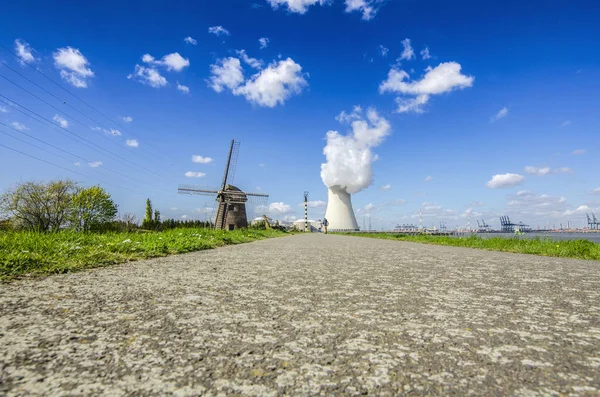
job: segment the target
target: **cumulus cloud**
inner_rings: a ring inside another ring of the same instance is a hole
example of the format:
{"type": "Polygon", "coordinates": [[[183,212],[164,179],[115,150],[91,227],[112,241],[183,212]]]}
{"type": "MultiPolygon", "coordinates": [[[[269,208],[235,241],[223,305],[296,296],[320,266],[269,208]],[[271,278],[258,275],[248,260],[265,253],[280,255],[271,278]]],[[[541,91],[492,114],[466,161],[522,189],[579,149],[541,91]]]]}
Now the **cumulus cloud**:
{"type": "Polygon", "coordinates": [[[193,178],[191,177],[197,178],[202,177],[206,175],[205,173],[199,172],[198,172],[189,171],[185,173],[185,176],[188,177],[193,178]]]}
{"type": "Polygon", "coordinates": [[[204,164],[212,163],[213,159],[209,157],[205,157],[200,155],[193,155],[192,157],[192,161],[193,163],[204,164]]]}
{"type": "Polygon", "coordinates": [[[85,56],[77,49],[74,48],[70,47],[60,48],[57,51],[53,53],[54,64],[56,68],[60,70],[61,77],[72,85],[77,88],[87,88],[87,79],[93,77],[94,75],[93,71],[88,67],[89,63],[85,56]]]}
{"type": "Polygon", "coordinates": [[[182,85],[180,85],[177,81],[177,90],[185,94],[189,94],[190,92],[190,91],[189,87],[182,85]]]}
{"type": "Polygon", "coordinates": [[[383,186],[379,189],[386,191],[391,189],[391,184],[387,184],[383,186]]]}
{"type": "Polygon", "coordinates": [[[575,155],[582,155],[586,153],[586,150],[584,149],[577,149],[570,153],[572,154],[575,155]]]}
{"type": "Polygon", "coordinates": [[[600,194],[600,187],[599,187],[592,189],[591,193],[594,194],[600,194]]]}
{"type": "Polygon", "coordinates": [[[305,14],[309,7],[316,4],[323,5],[329,2],[331,0],[266,0],[274,10],[280,7],[285,5],[289,11],[301,14],[305,14]]]}
{"type": "Polygon", "coordinates": [[[17,130],[22,131],[28,130],[28,129],[24,124],[15,121],[11,123],[11,125],[12,127],[17,130]]]}
{"type": "Polygon", "coordinates": [[[432,180],[434,178],[431,176],[427,176],[424,178],[424,182],[428,182],[432,180]]]}
{"type": "Polygon", "coordinates": [[[260,37],[262,38],[259,38],[260,49],[263,49],[267,47],[270,41],[269,38],[264,37],[260,37]]]}
{"type": "Polygon", "coordinates": [[[498,120],[507,116],[509,112],[509,109],[506,107],[501,108],[496,114],[490,117],[490,122],[493,122],[498,120]]]}
{"type": "Polygon", "coordinates": [[[423,60],[426,60],[431,58],[430,52],[428,47],[425,47],[424,49],[420,51],[420,55],[421,55],[423,60]]]}
{"type": "Polygon", "coordinates": [[[413,49],[410,43],[410,39],[406,38],[401,42],[403,46],[403,51],[401,55],[398,59],[401,60],[410,60],[416,57],[413,49]]]}
{"type": "Polygon", "coordinates": [[[24,66],[27,63],[31,63],[37,61],[33,54],[33,50],[28,43],[17,38],[14,42],[15,47],[15,51],[19,59],[19,63],[24,66]]]}
{"type": "Polygon", "coordinates": [[[217,36],[222,36],[224,35],[229,36],[230,34],[230,32],[226,29],[221,26],[214,26],[208,28],[208,32],[217,36]]]}
{"type": "Polygon", "coordinates": [[[330,131],[326,133],[327,144],[323,150],[327,162],[321,165],[321,177],[324,183],[328,187],[338,186],[350,193],[355,193],[364,189],[372,184],[373,178],[371,165],[378,157],[372,153],[371,149],[381,144],[391,131],[391,127],[388,121],[379,115],[375,109],[369,108],[364,116],[360,107],[355,107],[353,112],[357,115],[352,117],[351,130],[347,135],[343,135],[336,131],[330,131]]]}
{"type": "Polygon", "coordinates": [[[180,72],[185,68],[190,66],[190,62],[188,58],[184,58],[177,52],[165,55],[159,60],[155,59],[152,55],[148,54],[143,54],[142,61],[153,66],[160,66],[164,67],[169,71],[173,71],[180,72]]]}
{"type": "Polygon", "coordinates": [[[140,82],[144,84],[148,85],[154,88],[159,88],[167,85],[167,81],[165,77],[162,76],[156,68],[151,67],[147,68],[139,65],[135,65],[135,72],[127,76],[128,79],[135,79],[140,82]]]}
{"type": "Polygon", "coordinates": [[[94,162],[90,162],[88,163],[89,167],[94,168],[96,168],[102,166],[103,163],[100,161],[96,161],[94,162]]]}
{"type": "Polygon", "coordinates": [[[69,124],[67,120],[61,116],[57,114],[53,117],[53,120],[59,124],[62,128],[68,128],[69,124]]]}
{"type": "Polygon", "coordinates": [[[184,42],[188,44],[195,45],[197,45],[197,40],[193,39],[193,38],[189,36],[185,38],[184,37],[184,42]]]}
{"type": "Polygon", "coordinates": [[[389,49],[382,45],[379,45],[379,51],[381,55],[381,56],[386,57],[389,51],[389,49]]]}
{"type": "Polygon", "coordinates": [[[282,202],[274,202],[267,206],[263,205],[256,206],[256,212],[268,212],[269,214],[278,215],[289,214],[295,212],[293,208],[289,205],[282,202]]]}
{"type": "Polygon", "coordinates": [[[223,91],[226,88],[233,90],[240,86],[244,81],[244,76],[240,60],[236,58],[230,57],[218,60],[216,64],[211,65],[210,69],[212,75],[209,80],[209,86],[215,91],[219,93],[223,91]]]}
{"type": "Polygon", "coordinates": [[[498,174],[493,176],[491,180],[486,183],[489,188],[502,188],[515,186],[521,184],[525,179],[522,175],[509,173],[504,174],[498,174]]]}
{"type": "Polygon", "coordinates": [[[100,127],[92,127],[94,128],[90,128],[95,131],[102,132],[108,135],[119,136],[121,136],[122,135],[120,131],[116,129],[104,129],[100,127]]]}
{"type": "Polygon", "coordinates": [[[130,116],[125,116],[121,117],[121,118],[124,122],[129,123],[133,121],[133,118],[130,116]]]}
{"type": "Polygon", "coordinates": [[[388,92],[414,96],[416,98],[410,99],[398,98],[398,113],[413,111],[418,112],[422,112],[422,106],[427,103],[431,95],[437,95],[473,86],[474,77],[465,75],[461,73],[461,65],[455,62],[440,63],[436,68],[427,67],[425,76],[421,80],[415,81],[405,81],[411,77],[406,71],[393,68],[389,71],[387,80],[383,81],[379,86],[379,90],[382,94],[388,92]]]}
{"type": "MultiPolygon", "coordinates": [[[[309,208],[319,208],[326,207],[327,203],[323,201],[319,200],[316,200],[312,201],[308,201],[307,205],[308,205],[309,208]]],[[[299,205],[303,206],[303,202],[299,205]]]]}
{"type": "Polygon", "coordinates": [[[126,140],[126,144],[127,146],[136,148],[139,147],[139,142],[137,140],[133,139],[134,140],[126,140]]]}
{"type": "Polygon", "coordinates": [[[372,19],[376,15],[377,11],[377,4],[382,2],[379,0],[345,0],[346,7],[345,12],[348,13],[356,11],[362,13],[362,19],[367,21],[372,19]]]}
{"type": "Polygon", "coordinates": [[[245,63],[253,68],[257,69],[261,69],[263,65],[262,61],[255,58],[251,58],[246,54],[245,50],[238,50],[236,52],[244,62],[245,63]]]}
{"type": "Polygon", "coordinates": [[[2,106],[0,106],[0,113],[8,113],[8,109],[6,107],[2,106]]]}

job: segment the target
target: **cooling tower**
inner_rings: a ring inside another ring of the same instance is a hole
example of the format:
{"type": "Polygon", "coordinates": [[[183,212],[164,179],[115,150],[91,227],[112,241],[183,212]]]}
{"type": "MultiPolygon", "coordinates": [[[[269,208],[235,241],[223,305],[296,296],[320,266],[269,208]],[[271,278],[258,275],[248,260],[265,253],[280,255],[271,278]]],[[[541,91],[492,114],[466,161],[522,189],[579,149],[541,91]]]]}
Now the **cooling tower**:
{"type": "Polygon", "coordinates": [[[328,230],[331,231],[358,231],[359,229],[354,213],[351,201],[351,195],[337,185],[332,187],[328,188],[328,202],[325,216],[329,223],[328,230]]]}

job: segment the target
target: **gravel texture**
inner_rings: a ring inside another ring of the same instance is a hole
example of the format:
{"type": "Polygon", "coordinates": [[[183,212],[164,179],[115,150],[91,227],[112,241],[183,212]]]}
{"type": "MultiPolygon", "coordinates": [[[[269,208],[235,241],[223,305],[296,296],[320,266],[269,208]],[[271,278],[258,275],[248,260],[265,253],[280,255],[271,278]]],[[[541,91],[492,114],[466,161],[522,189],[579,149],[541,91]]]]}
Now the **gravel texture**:
{"type": "Polygon", "coordinates": [[[521,396],[598,395],[600,391],[600,262],[551,258],[343,236],[311,234],[280,238],[40,279],[0,285],[0,395],[237,395],[260,396],[297,395],[512,395],[521,396]]]}

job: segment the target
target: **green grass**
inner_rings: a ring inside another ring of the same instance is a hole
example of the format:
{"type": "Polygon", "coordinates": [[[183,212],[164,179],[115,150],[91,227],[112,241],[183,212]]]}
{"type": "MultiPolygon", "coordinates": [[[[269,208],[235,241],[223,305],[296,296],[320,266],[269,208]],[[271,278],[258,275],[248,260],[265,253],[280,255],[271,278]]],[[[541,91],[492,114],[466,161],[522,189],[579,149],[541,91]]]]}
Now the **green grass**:
{"type": "Polygon", "coordinates": [[[430,235],[409,235],[398,233],[346,233],[344,234],[355,236],[397,240],[420,243],[473,248],[495,251],[500,251],[544,256],[573,258],[591,260],[600,260],[600,244],[595,243],[587,240],[570,240],[558,241],[549,239],[531,238],[505,238],[501,237],[483,238],[475,236],[463,237],[432,236],[430,235]]]}
{"type": "Polygon", "coordinates": [[[63,273],[148,258],[164,256],[213,248],[226,245],[244,243],[271,237],[282,236],[286,234],[278,231],[253,230],[219,231],[198,228],[200,229],[175,229],[162,232],[102,233],[90,233],[66,232],[42,234],[31,232],[0,232],[0,281],[8,281],[17,278],[63,273]]]}

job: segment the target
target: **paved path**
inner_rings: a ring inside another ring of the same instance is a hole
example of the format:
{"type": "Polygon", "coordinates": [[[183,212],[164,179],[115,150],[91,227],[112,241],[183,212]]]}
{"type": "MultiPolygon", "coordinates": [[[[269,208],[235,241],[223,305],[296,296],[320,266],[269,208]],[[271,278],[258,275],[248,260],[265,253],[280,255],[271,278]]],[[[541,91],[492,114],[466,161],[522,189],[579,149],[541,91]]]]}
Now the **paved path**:
{"type": "Polygon", "coordinates": [[[30,281],[0,285],[0,395],[167,395],[374,395],[596,395],[600,391],[600,262],[558,259],[331,235],[300,235],[30,281]]]}

